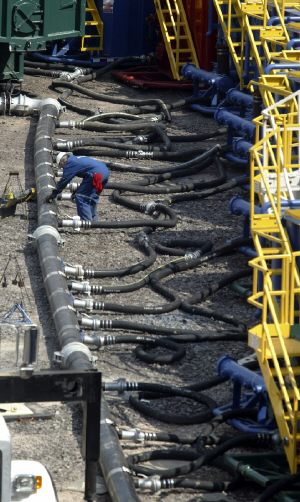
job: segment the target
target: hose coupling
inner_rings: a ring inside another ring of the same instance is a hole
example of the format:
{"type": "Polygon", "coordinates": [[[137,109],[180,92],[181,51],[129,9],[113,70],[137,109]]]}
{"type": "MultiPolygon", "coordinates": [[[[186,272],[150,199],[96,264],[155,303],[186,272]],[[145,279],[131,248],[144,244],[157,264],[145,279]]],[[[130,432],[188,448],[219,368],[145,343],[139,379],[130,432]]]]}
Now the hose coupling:
{"type": "Polygon", "coordinates": [[[103,387],[104,387],[104,391],[114,392],[118,392],[120,394],[124,393],[127,389],[127,383],[126,379],[122,378],[112,382],[104,382],[103,387]]]}
{"type": "Polygon", "coordinates": [[[40,112],[43,106],[50,105],[54,106],[59,114],[62,110],[62,107],[57,100],[51,98],[45,99],[33,99],[21,93],[16,96],[12,96],[7,93],[5,93],[0,96],[0,114],[8,114],[19,115],[24,116],[29,115],[35,112],[40,112]]]}
{"type": "Polygon", "coordinates": [[[141,209],[145,214],[150,215],[154,213],[157,207],[157,203],[153,201],[149,201],[149,202],[145,204],[141,204],[141,209]]]}
{"type": "Polygon", "coordinates": [[[116,340],[115,336],[111,335],[90,335],[83,332],[82,331],[80,336],[82,342],[87,345],[93,345],[97,347],[97,348],[101,348],[106,346],[110,346],[114,345],[116,340]]]}
{"type": "Polygon", "coordinates": [[[90,311],[94,310],[95,306],[94,304],[95,302],[91,299],[84,300],[74,299],[73,304],[74,308],[83,309],[90,311]]]}
{"type": "Polygon", "coordinates": [[[72,199],[72,194],[70,193],[61,193],[57,195],[56,199],[59,201],[71,201],[72,199]]]}
{"type": "Polygon", "coordinates": [[[56,150],[59,150],[64,152],[72,150],[74,146],[78,146],[73,144],[77,142],[70,140],[58,140],[54,145],[56,150]]]}
{"type": "Polygon", "coordinates": [[[80,124],[78,121],[71,120],[67,121],[58,121],[56,125],[57,125],[58,128],[63,128],[74,129],[79,126],[77,125],[80,124]]]}
{"type": "Polygon", "coordinates": [[[131,429],[129,430],[123,430],[119,431],[119,435],[120,439],[124,439],[133,441],[137,443],[139,443],[147,441],[153,441],[157,440],[157,435],[156,433],[148,432],[144,432],[138,429],[131,429]]]}
{"type": "Polygon", "coordinates": [[[71,282],[71,285],[70,283],[69,288],[71,291],[75,291],[80,292],[84,294],[90,295],[91,291],[91,287],[88,281],[80,283],[76,282],[71,282]]]}
{"type": "Polygon", "coordinates": [[[74,80],[75,80],[81,76],[82,76],[86,73],[85,72],[83,69],[79,68],[75,68],[75,71],[73,72],[62,72],[59,78],[59,80],[70,82],[74,80]]]}
{"type": "Polygon", "coordinates": [[[80,279],[82,279],[85,277],[85,273],[84,269],[82,265],[77,265],[73,266],[65,265],[64,267],[64,271],[67,277],[76,277],[80,279]]]}
{"type": "Polygon", "coordinates": [[[145,248],[149,246],[149,236],[144,232],[140,232],[137,236],[136,240],[138,245],[145,248]]]}
{"type": "Polygon", "coordinates": [[[60,228],[61,227],[73,228],[76,231],[80,231],[80,229],[87,229],[91,228],[91,221],[85,220],[81,220],[79,216],[75,216],[71,219],[67,220],[61,220],[59,224],[60,228]]]}
{"type": "Polygon", "coordinates": [[[201,250],[197,250],[193,252],[189,252],[185,253],[184,258],[187,261],[198,259],[202,254],[201,250]]]}
{"type": "Polygon", "coordinates": [[[162,481],[161,481],[159,476],[153,476],[148,478],[138,479],[136,481],[136,486],[140,489],[144,491],[151,491],[152,493],[156,493],[162,489],[162,481]]]}
{"type": "Polygon", "coordinates": [[[145,135],[140,135],[136,136],[132,142],[135,144],[147,144],[149,142],[149,138],[145,135]]]}

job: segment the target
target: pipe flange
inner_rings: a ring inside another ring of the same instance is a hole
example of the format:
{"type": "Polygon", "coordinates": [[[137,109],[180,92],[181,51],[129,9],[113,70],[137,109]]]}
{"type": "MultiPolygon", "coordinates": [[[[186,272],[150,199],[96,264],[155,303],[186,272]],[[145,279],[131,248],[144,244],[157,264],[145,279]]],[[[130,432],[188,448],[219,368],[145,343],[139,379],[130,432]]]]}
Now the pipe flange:
{"type": "Polygon", "coordinates": [[[55,238],[58,245],[63,245],[64,243],[63,239],[62,239],[60,234],[57,229],[49,225],[42,225],[37,228],[32,235],[33,240],[37,240],[45,235],[50,235],[54,237],[55,238]]]}

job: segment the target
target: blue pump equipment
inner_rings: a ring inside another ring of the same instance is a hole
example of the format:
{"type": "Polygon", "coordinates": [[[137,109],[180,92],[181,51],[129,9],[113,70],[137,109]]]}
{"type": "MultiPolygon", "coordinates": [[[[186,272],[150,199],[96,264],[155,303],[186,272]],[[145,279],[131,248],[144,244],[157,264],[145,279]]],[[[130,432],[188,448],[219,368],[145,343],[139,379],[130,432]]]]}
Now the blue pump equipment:
{"type": "Polygon", "coordinates": [[[227,91],[234,86],[234,80],[229,76],[207,71],[199,68],[192,64],[185,64],[182,69],[182,74],[184,78],[193,81],[193,97],[199,99],[199,104],[192,104],[191,106],[193,110],[198,111],[204,114],[213,116],[219,104],[224,98],[227,91]],[[202,90],[204,86],[206,90],[202,90]]]}
{"type": "Polygon", "coordinates": [[[217,416],[227,411],[240,409],[242,410],[249,410],[249,417],[247,417],[247,413],[244,411],[245,417],[237,418],[232,418],[228,420],[231,425],[243,432],[247,432],[260,433],[273,431],[277,428],[272,416],[269,416],[269,404],[267,392],[263,377],[258,373],[251,370],[239,364],[232,358],[228,356],[224,356],[218,362],[218,374],[233,382],[233,394],[232,403],[214,409],[213,413],[217,416]]]}
{"type": "Polygon", "coordinates": [[[227,126],[228,130],[227,142],[228,150],[224,153],[224,157],[230,162],[243,167],[247,167],[249,163],[249,150],[253,143],[255,131],[255,126],[252,122],[253,117],[254,101],[253,96],[240,91],[234,87],[234,79],[230,76],[207,71],[197,68],[191,64],[186,64],[182,69],[182,75],[187,79],[193,81],[193,97],[199,99],[199,103],[195,103],[191,105],[192,109],[207,115],[213,116],[219,124],[227,126]]]}

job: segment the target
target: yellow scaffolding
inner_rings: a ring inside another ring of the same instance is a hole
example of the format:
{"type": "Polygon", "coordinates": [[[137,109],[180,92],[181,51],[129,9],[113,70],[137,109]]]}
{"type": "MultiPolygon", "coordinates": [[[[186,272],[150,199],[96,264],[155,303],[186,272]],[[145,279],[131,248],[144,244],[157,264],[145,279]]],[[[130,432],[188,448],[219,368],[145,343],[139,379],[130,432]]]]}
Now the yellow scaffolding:
{"type": "Polygon", "coordinates": [[[170,64],[173,77],[176,81],[181,79],[181,68],[185,63],[189,62],[199,67],[195,49],[182,0],[154,0],[156,11],[164,41],[170,64]]]}
{"type": "MultiPolygon", "coordinates": [[[[282,97],[292,93],[288,76],[294,76],[293,72],[288,69],[284,70],[270,69],[270,74],[265,74],[265,67],[275,62],[299,62],[299,51],[287,50],[287,45],[290,39],[288,28],[292,26],[285,23],[285,13],[287,8],[293,9],[294,14],[300,11],[300,2],[293,0],[213,0],[220,24],[240,81],[240,85],[242,89],[246,87],[245,75],[253,79],[255,70],[257,69],[257,82],[251,82],[250,87],[253,91],[253,84],[259,85],[259,87],[266,107],[282,97]],[[272,12],[272,18],[276,20],[276,24],[272,23],[270,12],[272,12]]],[[[300,29],[300,24],[296,23],[295,29],[300,29]]]]}
{"type": "Polygon", "coordinates": [[[97,52],[103,50],[103,23],[96,5],[94,0],[86,0],[86,7],[85,34],[81,40],[81,52],[97,52]]]}
{"type": "Polygon", "coordinates": [[[249,330],[249,346],[255,350],[274,412],[291,472],[296,473],[300,462],[300,420],[299,409],[300,391],[298,386],[300,373],[300,340],[293,338],[293,333],[299,329],[300,281],[298,266],[300,252],[292,249],[287,232],[281,220],[284,209],[283,201],[294,200],[296,190],[300,191],[299,181],[300,165],[300,90],[264,110],[263,115],[256,120],[256,142],[251,151],[251,229],[258,256],[249,263],[253,268],[253,294],[248,301],[261,311],[261,322],[249,330]],[[257,196],[260,201],[260,209],[258,213],[256,204],[257,196]],[[292,184],[298,180],[298,185],[292,184]]]}

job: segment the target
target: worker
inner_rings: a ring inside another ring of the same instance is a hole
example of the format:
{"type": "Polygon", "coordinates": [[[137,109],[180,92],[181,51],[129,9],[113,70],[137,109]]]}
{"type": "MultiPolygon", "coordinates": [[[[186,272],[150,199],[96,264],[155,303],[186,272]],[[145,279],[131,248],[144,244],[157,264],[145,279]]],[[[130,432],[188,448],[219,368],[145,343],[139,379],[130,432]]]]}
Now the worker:
{"type": "Polygon", "coordinates": [[[60,152],[57,156],[56,160],[58,167],[63,169],[63,175],[56,187],[46,199],[46,202],[50,202],[71,182],[74,177],[84,178],[72,197],[76,200],[77,212],[81,220],[97,220],[96,206],[99,202],[99,196],[108,181],[109,175],[109,171],[105,163],[89,157],[78,157],[66,152],[60,152]]]}

